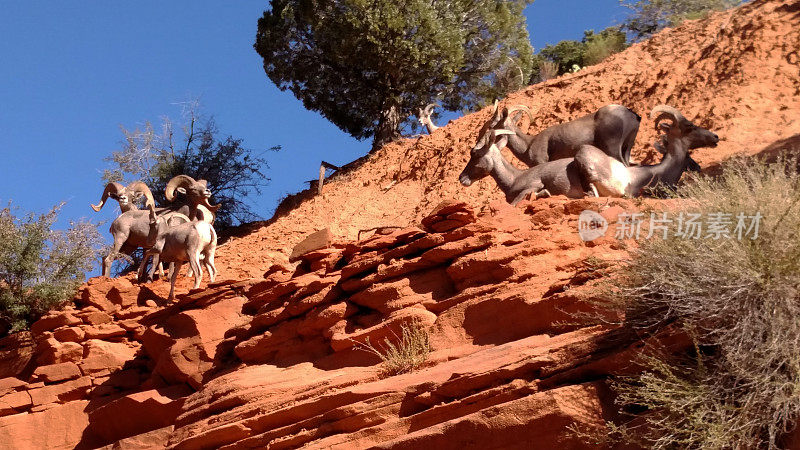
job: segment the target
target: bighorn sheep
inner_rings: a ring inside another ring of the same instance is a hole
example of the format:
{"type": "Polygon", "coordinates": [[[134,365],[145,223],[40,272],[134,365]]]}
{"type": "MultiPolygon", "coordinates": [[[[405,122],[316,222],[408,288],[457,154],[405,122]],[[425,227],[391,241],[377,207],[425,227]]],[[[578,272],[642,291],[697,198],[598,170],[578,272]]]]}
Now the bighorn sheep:
{"type": "Polygon", "coordinates": [[[625,165],[629,165],[630,152],[638,132],[641,117],[626,107],[619,105],[611,105],[603,106],[595,112],[570,121],[549,127],[535,135],[527,135],[517,125],[515,112],[522,111],[532,120],[533,116],[527,106],[521,105],[499,110],[496,102],[493,115],[483,128],[483,132],[476,144],[476,148],[490,145],[491,141],[488,132],[493,129],[503,129],[510,130],[514,133],[508,137],[508,145],[513,154],[527,165],[532,167],[553,160],[573,157],[581,145],[588,144],[594,145],[625,165]]]}
{"type": "MultiPolygon", "coordinates": [[[[112,222],[110,229],[114,242],[111,250],[103,259],[102,276],[110,276],[110,268],[116,253],[131,254],[138,248],[145,247],[149,229],[148,211],[139,209],[129,200],[144,195],[147,199],[147,203],[154,205],[153,195],[144,183],[135,182],[123,188],[119,183],[109,183],[105,189],[99,205],[91,205],[96,212],[101,209],[109,196],[118,200],[123,213],[112,222]]],[[[179,213],[188,217],[199,216],[205,221],[213,223],[219,205],[213,206],[207,201],[211,194],[207,187],[207,182],[203,180],[196,181],[185,175],[178,175],[169,181],[165,192],[168,199],[173,201],[175,191],[185,193],[187,202],[166,208],[157,208],[157,214],[168,219],[172,215],[179,213]]]]}
{"type": "Polygon", "coordinates": [[[104,205],[108,197],[115,199],[119,202],[122,213],[112,223],[109,230],[114,240],[111,250],[103,259],[102,276],[110,276],[110,267],[117,253],[130,255],[138,248],[143,246],[148,232],[147,225],[147,211],[139,210],[132,200],[142,196],[146,197],[148,205],[155,203],[151,191],[144,183],[138,181],[132,183],[125,187],[118,183],[108,183],[105,188],[100,203],[96,205],[89,205],[98,213],[104,205]]]}
{"type": "Polygon", "coordinates": [[[655,108],[650,116],[655,118],[657,129],[667,132],[667,153],[659,164],[647,166],[626,166],[596,147],[589,145],[582,145],[574,158],[564,158],[544,163],[525,170],[514,167],[500,154],[500,149],[508,143],[508,136],[514,135],[514,131],[501,129],[491,130],[488,136],[491,140],[487,150],[486,146],[473,148],[470,160],[460,176],[461,183],[466,186],[487,175],[491,175],[505,194],[508,202],[514,205],[529,195],[536,198],[552,195],[565,195],[572,198],[587,196],[639,196],[643,189],[662,183],[671,186],[677,183],[685,167],[685,162],[690,148],[715,147],[719,139],[717,135],[690,122],[672,107],[662,105],[655,108]],[[670,125],[660,123],[665,118],[674,122],[670,125]]]}
{"type": "Polygon", "coordinates": [[[194,290],[200,286],[202,271],[200,264],[201,254],[209,275],[210,281],[214,282],[216,275],[216,268],[214,262],[214,258],[217,242],[217,235],[212,225],[196,218],[192,221],[178,225],[170,226],[165,218],[157,215],[154,207],[150,205],[149,212],[148,235],[146,241],[147,249],[140,268],[140,272],[144,270],[144,266],[148,257],[152,256],[154,265],[160,262],[175,263],[170,276],[170,291],[168,301],[174,300],[174,289],[177,276],[184,262],[188,262],[195,277],[194,290]]]}
{"type": "Polygon", "coordinates": [[[659,164],[625,167],[619,162],[609,157],[592,145],[583,145],[574,158],[577,163],[584,182],[590,184],[600,195],[617,197],[628,196],[638,196],[646,189],[662,184],[672,188],[676,185],[687,166],[688,154],[689,150],[702,147],[716,147],[720,137],[710,131],[697,126],[687,119],[675,108],[665,105],[659,105],[652,110],[651,115],[655,122],[655,129],[666,133],[661,141],[665,147],[665,154],[659,164]],[[672,123],[664,123],[665,119],[672,123]]]}
{"type": "Polygon", "coordinates": [[[460,175],[460,182],[465,186],[469,186],[475,181],[489,175],[493,177],[500,188],[506,194],[506,200],[513,205],[530,195],[536,198],[552,195],[565,195],[572,198],[580,198],[585,196],[589,186],[583,184],[577,166],[572,158],[554,160],[524,170],[517,168],[507,161],[500,152],[500,148],[504,147],[508,142],[508,137],[515,135],[513,131],[501,129],[493,129],[487,135],[491,140],[491,144],[472,148],[471,157],[467,165],[460,175]]]}
{"type": "Polygon", "coordinates": [[[431,103],[427,105],[424,109],[420,108],[418,111],[418,120],[421,125],[425,126],[429,134],[433,134],[436,129],[441,128],[434,124],[431,118],[434,107],[439,105],[431,103]]]}
{"type": "Polygon", "coordinates": [[[154,202],[152,193],[148,187],[140,181],[131,182],[128,186],[123,186],[119,183],[115,182],[108,183],[105,188],[99,204],[95,205],[90,205],[95,212],[99,212],[103,207],[109,197],[119,202],[120,209],[122,213],[133,210],[139,210],[135,203],[141,196],[145,196],[148,202],[154,202]]]}
{"type": "Polygon", "coordinates": [[[188,203],[180,207],[177,211],[187,215],[193,221],[197,215],[197,219],[213,224],[220,205],[212,205],[208,202],[212,194],[207,185],[207,181],[203,179],[197,180],[187,175],[177,175],[170,180],[165,189],[165,194],[167,201],[172,202],[175,200],[175,191],[182,193],[186,196],[188,203]]]}

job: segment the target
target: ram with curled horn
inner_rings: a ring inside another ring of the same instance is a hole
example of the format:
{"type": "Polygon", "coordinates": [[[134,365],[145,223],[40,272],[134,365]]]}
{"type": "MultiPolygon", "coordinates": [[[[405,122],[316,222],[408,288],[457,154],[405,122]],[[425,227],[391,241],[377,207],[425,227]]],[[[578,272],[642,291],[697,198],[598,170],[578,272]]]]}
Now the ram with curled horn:
{"type": "Polygon", "coordinates": [[[203,179],[197,180],[187,175],[178,175],[169,180],[165,189],[165,196],[168,202],[174,202],[176,198],[176,192],[184,194],[187,203],[181,207],[178,211],[187,215],[190,219],[194,220],[195,218],[213,224],[216,216],[216,212],[222,205],[212,205],[209,201],[212,194],[208,186],[208,182],[203,179]],[[187,207],[184,213],[183,207],[187,207]]]}
{"type": "Polygon", "coordinates": [[[720,138],[715,133],[696,125],[684,117],[682,113],[675,108],[667,105],[659,105],[653,108],[650,116],[654,121],[655,129],[663,134],[659,140],[664,143],[664,155],[658,164],[625,167],[619,162],[605,154],[599,148],[589,145],[582,146],[574,158],[577,164],[583,180],[602,196],[623,197],[635,197],[652,191],[660,186],[673,190],[686,169],[690,151],[695,148],[716,146],[720,138]]]}
{"type": "Polygon", "coordinates": [[[493,143],[488,134],[490,130],[503,129],[514,132],[508,138],[507,146],[518,159],[530,167],[554,160],[573,157],[581,146],[587,144],[596,146],[609,156],[628,166],[632,147],[639,129],[641,117],[626,107],[614,104],[605,106],[592,113],[564,123],[554,125],[534,135],[529,135],[516,124],[523,113],[533,120],[533,115],[526,105],[516,105],[510,108],[495,109],[491,118],[483,127],[475,146],[476,151],[493,143]]]}
{"type": "Polygon", "coordinates": [[[111,182],[106,185],[100,201],[97,205],[92,204],[90,205],[95,212],[99,212],[103,207],[109,197],[115,200],[119,203],[120,210],[124,213],[131,210],[137,210],[139,209],[135,203],[142,197],[146,197],[146,204],[155,204],[151,190],[141,181],[135,181],[125,186],[117,182],[111,182]]]}
{"type": "Polygon", "coordinates": [[[434,124],[432,120],[432,116],[433,110],[438,104],[431,103],[424,108],[420,108],[418,112],[418,120],[420,124],[426,128],[429,134],[431,134],[440,127],[434,124]]]}

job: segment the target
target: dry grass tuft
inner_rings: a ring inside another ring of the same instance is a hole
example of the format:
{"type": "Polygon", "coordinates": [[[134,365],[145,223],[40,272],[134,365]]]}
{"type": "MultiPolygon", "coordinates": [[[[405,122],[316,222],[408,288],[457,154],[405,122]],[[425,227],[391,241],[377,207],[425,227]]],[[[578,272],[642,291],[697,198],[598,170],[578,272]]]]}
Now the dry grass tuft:
{"type": "Polygon", "coordinates": [[[382,345],[373,345],[367,340],[364,344],[358,343],[357,348],[372,353],[381,359],[383,366],[382,375],[391,376],[412,371],[426,362],[431,349],[429,341],[428,328],[416,322],[402,325],[401,336],[395,336],[395,343],[385,338],[382,345]]]}
{"type": "Polygon", "coordinates": [[[693,339],[696,346],[679,355],[648,355],[644,362],[649,369],[637,377],[617,381],[618,401],[626,410],[639,412],[636,426],[613,427],[615,433],[651,448],[781,448],[781,440],[796,424],[800,410],[800,237],[800,183],[797,157],[789,157],[770,165],[762,161],[737,161],[729,164],[718,178],[701,178],[683,187],[678,196],[688,198],[686,212],[731,214],[733,230],[739,213],[762,216],[757,238],[689,238],[672,237],[645,241],[622,272],[617,285],[628,326],[651,331],[677,325],[693,339]]]}

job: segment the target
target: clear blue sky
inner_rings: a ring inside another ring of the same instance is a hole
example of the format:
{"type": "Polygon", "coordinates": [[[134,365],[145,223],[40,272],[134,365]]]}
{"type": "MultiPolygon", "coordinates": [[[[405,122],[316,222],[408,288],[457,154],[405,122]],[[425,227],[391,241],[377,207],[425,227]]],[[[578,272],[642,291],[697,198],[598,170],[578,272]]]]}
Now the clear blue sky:
{"type": "MultiPolygon", "coordinates": [[[[100,172],[107,165],[102,159],[120,146],[119,124],[132,129],[148,120],[157,122],[163,114],[179,120],[177,103],[198,96],[206,113],[214,115],[220,132],[244,139],[245,146],[258,150],[281,144],[283,151],[269,154],[271,183],[255,201],[256,211],[267,219],[283,195],[305,188],[303,181],[316,177],[320,159],[342,165],[366,153],[370,143],[356,141],[314,113],[304,109],[291,93],[278,91],[264,74],[261,59],[252,48],[257,20],[268,6],[268,1],[239,0],[230,2],[141,0],[135,2],[30,0],[4,3],[0,23],[4,38],[0,41],[0,207],[10,199],[24,211],[44,212],[59,201],[67,201],[59,225],[86,216],[96,221],[114,219],[116,205],[94,214],[88,203],[98,201],[101,191],[100,172]]],[[[616,0],[538,0],[525,11],[533,45],[537,49],[563,39],[579,39],[586,28],[600,29],[621,22],[625,13],[616,0]]]]}

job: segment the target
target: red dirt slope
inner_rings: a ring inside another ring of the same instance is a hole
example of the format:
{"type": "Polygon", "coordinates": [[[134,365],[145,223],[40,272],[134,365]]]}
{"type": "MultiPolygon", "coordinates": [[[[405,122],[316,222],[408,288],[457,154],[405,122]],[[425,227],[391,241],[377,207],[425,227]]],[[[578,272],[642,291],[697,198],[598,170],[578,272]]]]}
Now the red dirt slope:
{"type": "MultiPolygon", "coordinates": [[[[800,134],[800,10],[797,1],[756,0],[730,11],[719,13],[706,20],[688,22],[678,28],[665,30],[647,41],[635,45],[600,64],[511,94],[500,105],[526,104],[535,112],[531,133],[594,111],[609,102],[626,105],[644,116],[634,151],[634,159],[646,157],[655,136],[648,112],[657,104],[665,103],[679,108],[688,118],[720,135],[721,141],[718,148],[697,150],[693,156],[704,168],[737,153],[754,154],[774,141],[800,134]]],[[[384,146],[355,168],[331,179],[319,197],[309,190],[286,200],[269,226],[249,226],[250,233],[225,245],[220,251],[220,268],[232,278],[262,275],[264,260],[284,262],[292,247],[311,232],[328,227],[339,238],[356,240],[359,230],[381,226],[414,224],[442,200],[457,199],[477,206],[503,197],[490,177],[464,189],[457,180],[482,125],[490,117],[490,108],[458,119],[432,134],[384,146]]]]}
{"type": "MultiPolygon", "coordinates": [[[[167,283],[136,284],[127,279],[90,279],[77,296],[74,306],[40,319],[28,332],[0,340],[0,448],[293,448],[304,446],[315,448],[587,448],[566,427],[599,427],[617,412],[604,381],[608,375],[636,371],[633,360],[650,338],[594,323],[584,315],[603,294],[598,285],[635,243],[606,237],[585,245],[576,234],[577,215],[586,208],[599,211],[612,222],[620,212],[640,208],[638,201],[545,199],[511,208],[502,201],[492,179],[463,189],[456,180],[488,109],[460,119],[428,136],[389,145],[333,178],[316,198],[309,191],[286,200],[274,221],[252,225],[219,249],[217,260],[223,280],[166,304],[167,283]],[[412,321],[430,326],[433,353],[423,369],[407,374],[383,378],[376,357],[358,349],[356,342],[379,342],[412,321]],[[312,232],[328,227],[335,242],[303,255],[295,265],[286,263],[293,247],[312,232]],[[370,232],[357,241],[359,229],[394,227],[370,232]]],[[[797,51],[800,46],[800,2],[756,0],[737,9],[666,31],[597,66],[512,94],[506,104],[526,103],[537,112],[532,130],[581,115],[609,102],[623,103],[644,114],[656,103],[670,103],[724,137],[719,148],[699,151],[695,156],[706,167],[739,152],[756,153],[768,144],[786,138],[771,148],[798,146],[800,127],[800,79],[797,51]]],[[[644,155],[655,134],[644,120],[636,155],[644,155]]],[[[684,345],[678,337],[658,336],[659,343],[684,345]]],[[[644,206],[667,206],[669,202],[649,199],[644,206]]],[[[189,282],[182,279],[177,292],[187,292],[189,282]]]]}

